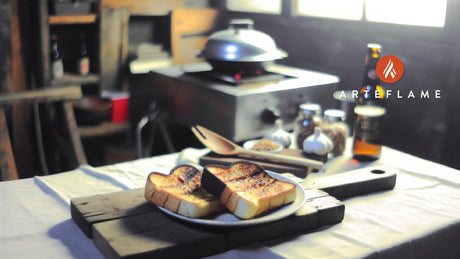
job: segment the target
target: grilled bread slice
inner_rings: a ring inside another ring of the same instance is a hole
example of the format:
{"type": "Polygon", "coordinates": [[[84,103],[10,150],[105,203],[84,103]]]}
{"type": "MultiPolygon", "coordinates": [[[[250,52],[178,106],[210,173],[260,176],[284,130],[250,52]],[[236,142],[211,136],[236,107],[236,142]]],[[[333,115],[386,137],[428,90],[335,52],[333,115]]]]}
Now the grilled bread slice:
{"type": "Polygon", "coordinates": [[[292,202],[295,200],[297,192],[294,184],[275,179],[269,175],[259,165],[245,161],[237,161],[229,167],[209,166],[205,167],[201,181],[203,188],[215,196],[218,197],[222,204],[235,215],[240,218],[249,219],[261,214],[267,211],[292,202]]]}
{"type": "Polygon", "coordinates": [[[155,204],[155,205],[163,207],[171,211],[190,218],[197,218],[205,216],[213,212],[224,209],[219,200],[201,187],[201,182],[202,172],[192,166],[186,165],[181,165],[172,169],[169,175],[166,175],[158,173],[152,173],[148,176],[144,193],[145,199],[155,204]]]}

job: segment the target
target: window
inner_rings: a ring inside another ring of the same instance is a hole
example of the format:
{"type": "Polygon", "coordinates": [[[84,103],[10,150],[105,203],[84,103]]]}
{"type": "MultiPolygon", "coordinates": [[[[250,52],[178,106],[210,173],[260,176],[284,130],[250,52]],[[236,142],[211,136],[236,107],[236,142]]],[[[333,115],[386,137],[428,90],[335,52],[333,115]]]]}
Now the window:
{"type": "Polygon", "coordinates": [[[277,14],[281,14],[281,0],[227,0],[226,5],[229,10],[236,11],[252,12],[263,13],[277,14]]]}
{"type": "Polygon", "coordinates": [[[365,20],[373,22],[381,22],[410,25],[415,25],[439,27],[444,27],[445,20],[447,0],[341,0],[297,0],[297,5],[296,9],[297,15],[313,16],[322,17],[356,20],[361,20],[364,12],[365,20]]]}
{"type": "Polygon", "coordinates": [[[400,24],[415,25],[439,27],[444,27],[446,11],[447,0],[387,0],[383,1],[379,0],[366,0],[366,16],[367,20],[375,22],[384,22],[400,24]]]}
{"type": "Polygon", "coordinates": [[[320,17],[334,18],[352,20],[361,20],[363,15],[363,0],[347,0],[349,1],[341,0],[298,0],[296,10],[296,15],[300,15],[320,17]]]}
{"type": "MultiPolygon", "coordinates": [[[[328,18],[352,20],[363,20],[373,22],[379,22],[399,24],[438,27],[444,27],[446,15],[447,0],[292,0],[293,5],[293,15],[302,16],[323,17],[328,18]]],[[[282,0],[226,0],[227,9],[234,11],[253,12],[275,14],[281,14],[282,0]]]]}

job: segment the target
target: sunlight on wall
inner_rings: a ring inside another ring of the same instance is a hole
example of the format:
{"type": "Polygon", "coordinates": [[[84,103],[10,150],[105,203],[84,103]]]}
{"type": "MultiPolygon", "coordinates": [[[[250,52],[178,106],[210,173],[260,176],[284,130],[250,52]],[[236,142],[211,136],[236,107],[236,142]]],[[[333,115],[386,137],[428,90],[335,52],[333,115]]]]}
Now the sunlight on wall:
{"type": "MultiPolygon", "coordinates": [[[[293,15],[308,16],[352,20],[361,20],[373,22],[379,22],[399,24],[438,27],[444,27],[446,15],[447,0],[293,0],[293,15]]],[[[227,9],[235,11],[252,12],[276,14],[281,14],[281,0],[227,0],[227,9]]]]}
{"type": "Polygon", "coordinates": [[[383,22],[401,24],[439,27],[444,27],[445,21],[447,0],[387,0],[383,1],[379,0],[366,0],[366,16],[367,20],[375,22],[383,22]]]}
{"type": "Polygon", "coordinates": [[[363,15],[363,0],[350,0],[346,1],[342,0],[298,0],[297,3],[297,14],[300,15],[333,18],[352,20],[361,20],[363,15]]]}
{"type": "Polygon", "coordinates": [[[235,11],[256,12],[276,14],[281,14],[281,0],[249,0],[251,1],[245,0],[227,0],[227,9],[235,11]]]}

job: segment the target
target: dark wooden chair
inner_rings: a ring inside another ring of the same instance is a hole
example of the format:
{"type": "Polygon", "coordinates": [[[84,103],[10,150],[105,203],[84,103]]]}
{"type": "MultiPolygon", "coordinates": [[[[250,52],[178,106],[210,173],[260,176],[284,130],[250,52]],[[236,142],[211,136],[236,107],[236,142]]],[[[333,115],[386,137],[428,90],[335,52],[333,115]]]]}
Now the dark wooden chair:
{"type": "Polygon", "coordinates": [[[82,97],[81,86],[66,86],[64,87],[53,87],[36,90],[12,93],[0,93],[0,166],[1,180],[11,180],[18,179],[18,174],[16,164],[15,158],[11,142],[6,115],[6,110],[9,105],[20,103],[57,103],[62,109],[64,114],[63,125],[64,130],[68,131],[68,135],[70,139],[71,147],[67,148],[75,155],[73,159],[77,165],[87,164],[73,110],[72,101],[82,97]]]}

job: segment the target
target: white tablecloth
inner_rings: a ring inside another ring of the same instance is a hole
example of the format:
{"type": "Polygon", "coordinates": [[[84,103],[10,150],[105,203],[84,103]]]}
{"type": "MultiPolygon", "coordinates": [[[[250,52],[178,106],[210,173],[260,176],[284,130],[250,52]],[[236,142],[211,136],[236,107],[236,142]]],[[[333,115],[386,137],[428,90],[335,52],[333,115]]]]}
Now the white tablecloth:
{"type": "MultiPolygon", "coordinates": [[[[262,243],[257,243],[210,257],[211,258],[364,258],[460,258],[460,203],[460,171],[384,147],[381,159],[370,164],[382,164],[399,168],[395,189],[351,198],[344,200],[345,208],[345,217],[341,223],[324,227],[305,234],[262,243]]],[[[178,153],[96,168],[89,166],[84,166],[72,171],[48,176],[5,182],[0,182],[0,258],[104,258],[91,241],[80,230],[71,219],[69,206],[71,198],[135,188],[143,187],[148,174],[153,171],[168,173],[173,166],[180,163],[196,163],[201,155],[209,151],[205,149],[186,149],[178,153]]],[[[346,155],[328,161],[324,171],[307,176],[312,178],[339,173],[369,165],[369,163],[359,163],[346,155]]]]}

